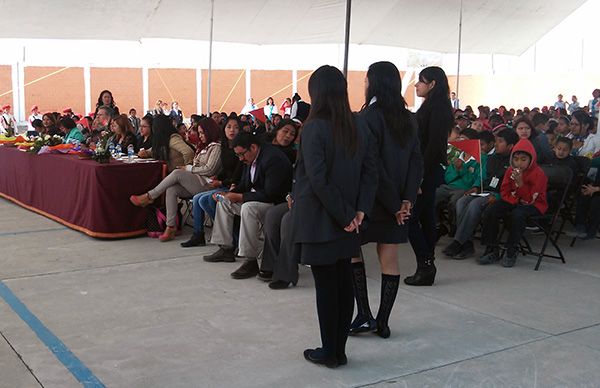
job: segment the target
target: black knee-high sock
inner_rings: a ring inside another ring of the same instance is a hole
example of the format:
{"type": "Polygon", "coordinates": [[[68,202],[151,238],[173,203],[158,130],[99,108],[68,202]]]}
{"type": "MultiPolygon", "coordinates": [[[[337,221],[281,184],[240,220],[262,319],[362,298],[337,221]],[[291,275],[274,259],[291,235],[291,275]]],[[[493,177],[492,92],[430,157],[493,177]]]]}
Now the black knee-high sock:
{"type": "Polygon", "coordinates": [[[338,300],[338,285],[337,270],[336,263],[332,265],[318,266],[313,265],[311,268],[315,283],[316,295],[316,302],[323,352],[324,357],[336,357],[338,320],[339,313],[338,300]]]}
{"type": "Polygon", "coordinates": [[[352,268],[353,280],[352,284],[357,306],[357,320],[364,322],[372,318],[372,315],[369,304],[366,274],[364,262],[351,263],[352,268]]]}
{"type": "Polygon", "coordinates": [[[376,319],[378,329],[384,328],[388,326],[388,322],[397,294],[400,279],[400,275],[394,275],[382,274],[381,295],[380,305],[376,319]]]}
{"type": "Polygon", "coordinates": [[[338,303],[339,309],[337,333],[337,344],[336,355],[338,358],[343,355],[345,355],[345,347],[349,332],[354,308],[353,287],[353,268],[350,262],[350,259],[344,259],[337,262],[338,278],[338,303]]]}

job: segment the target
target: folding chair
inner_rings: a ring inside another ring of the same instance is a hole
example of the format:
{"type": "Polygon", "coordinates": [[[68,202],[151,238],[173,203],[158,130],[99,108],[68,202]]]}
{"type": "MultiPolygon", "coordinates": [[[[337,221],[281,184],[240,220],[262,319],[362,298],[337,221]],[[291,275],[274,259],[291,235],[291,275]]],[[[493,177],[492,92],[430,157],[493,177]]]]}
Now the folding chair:
{"type": "MultiPolygon", "coordinates": [[[[557,232],[559,234],[564,234],[564,228],[567,223],[571,224],[572,227],[575,228],[575,216],[577,200],[581,187],[585,181],[588,173],[591,162],[591,159],[581,156],[577,156],[576,159],[579,170],[578,174],[573,177],[572,182],[566,196],[564,204],[561,210],[561,216],[562,220],[559,228],[557,232]]],[[[573,247],[577,238],[572,238],[571,242],[569,246],[573,247]]]]}
{"type": "Polygon", "coordinates": [[[530,217],[529,221],[544,232],[545,238],[540,252],[534,252],[524,235],[523,240],[525,245],[521,250],[526,254],[537,255],[538,259],[534,269],[538,270],[544,257],[559,259],[564,263],[566,263],[564,255],[558,244],[560,233],[557,227],[558,223],[570,186],[573,174],[571,169],[565,166],[540,166],[548,179],[547,193],[548,209],[545,214],[540,216],[530,217]],[[549,242],[556,250],[559,255],[552,255],[545,252],[549,242]]]}
{"type": "Polygon", "coordinates": [[[183,226],[187,225],[188,226],[193,227],[193,199],[191,198],[180,198],[180,202],[182,218],[182,221],[181,225],[183,226]]]}

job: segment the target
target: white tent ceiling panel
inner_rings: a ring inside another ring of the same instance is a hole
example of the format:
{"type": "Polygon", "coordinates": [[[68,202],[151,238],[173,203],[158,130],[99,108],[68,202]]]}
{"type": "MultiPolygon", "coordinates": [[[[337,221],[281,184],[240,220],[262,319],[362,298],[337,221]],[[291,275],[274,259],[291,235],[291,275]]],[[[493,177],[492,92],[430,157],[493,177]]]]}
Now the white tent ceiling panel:
{"type": "MultiPolygon", "coordinates": [[[[0,38],[102,39],[107,40],[139,40],[143,38],[168,38],[198,40],[209,40],[210,0],[104,0],[99,2],[75,0],[5,0],[1,3],[5,17],[0,25],[0,38]]],[[[259,44],[294,44],[343,43],[346,0],[215,0],[214,41],[259,44]]],[[[351,42],[357,44],[385,45],[441,52],[456,52],[457,47],[460,0],[353,0],[352,8],[351,42]]],[[[463,0],[463,40],[462,51],[466,53],[496,53],[520,55],[556,25],[583,4],[587,0],[463,0]]]]}

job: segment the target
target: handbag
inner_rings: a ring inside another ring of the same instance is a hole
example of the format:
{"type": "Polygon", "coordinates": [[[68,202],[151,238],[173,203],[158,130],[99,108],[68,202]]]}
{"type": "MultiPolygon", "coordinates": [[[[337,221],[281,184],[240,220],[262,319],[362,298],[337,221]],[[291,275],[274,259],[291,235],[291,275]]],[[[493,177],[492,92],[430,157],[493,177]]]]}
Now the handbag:
{"type": "MultiPolygon", "coordinates": [[[[146,220],[146,225],[147,235],[152,238],[159,238],[164,232],[166,228],[166,208],[164,207],[152,206],[147,207],[146,220]]],[[[181,203],[178,207],[176,218],[176,226],[178,231],[180,231],[182,227],[182,222],[181,203]]]]}

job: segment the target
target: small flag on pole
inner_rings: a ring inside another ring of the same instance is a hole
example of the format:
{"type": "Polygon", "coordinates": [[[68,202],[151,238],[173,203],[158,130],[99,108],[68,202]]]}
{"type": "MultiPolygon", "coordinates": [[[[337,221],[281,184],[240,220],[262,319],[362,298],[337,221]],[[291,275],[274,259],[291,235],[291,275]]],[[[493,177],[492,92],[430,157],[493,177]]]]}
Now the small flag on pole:
{"type": "Polygon", "coordinates": [[[261,121],[261,122],[265,123],[267,120],[266,116],[265,116],[263,108],[259,108],[248,112],[250,114],[257,120],[261,121]]]}

